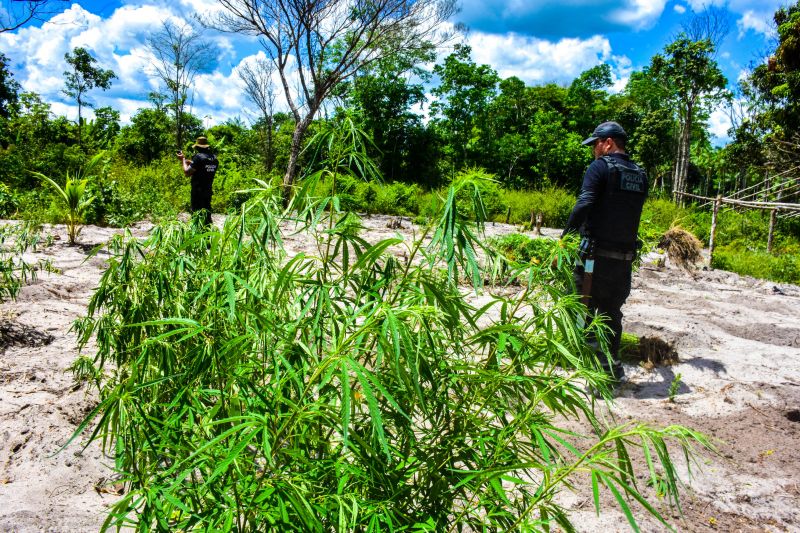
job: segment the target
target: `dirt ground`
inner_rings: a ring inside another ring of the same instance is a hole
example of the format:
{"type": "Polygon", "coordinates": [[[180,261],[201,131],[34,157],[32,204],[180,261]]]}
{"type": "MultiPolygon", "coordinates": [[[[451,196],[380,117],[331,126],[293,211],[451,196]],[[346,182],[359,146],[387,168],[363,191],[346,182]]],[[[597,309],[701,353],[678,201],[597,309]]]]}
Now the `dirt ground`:
{"type": "MultiPolygon", "coordinates": [[[[607,412],[619,422],[638,420],[656,425],[683,424],[716,438],[720,456],[702,456],[683,496],[683,519],[674,510],[665,513],[679,531],[800,531],[800,287],[757,280],[721,271],[701,270],[690,273],[649,262],[635,274],[633,292],[623,310],[625,330],[641,336],[654,336],[674,344],[681,362],[649,371],[631,364],[625,367],[632,380],[607,412]],[[678,374],[681,382],[673,402],[667,401],[668,389],[678,374]]],[[[75,337],[69,330],[72,322],[86,312],[87,302],[106,264],[103,252],[87,261],[88,252],[120,230],[87,226],[80,235],[81,246],[68,247],[63,226],[45,228],[60,239],[31,257],[50,259],[59,273],[44,273],[22,290],[17,301],[0,304],[0,531],[96,531],[101,527],[107,507],[117,500],[109,462],[94,445],[83,451],[80,438],[61,450],[95,400],[76,388],[67,369],[77,356],[75,337]]],[[[609,503],[600,517],[595,516],[590,494],[562,495],[581,531],[629,531],[625,517],[609,503]]],[[[389,217],[365,218],[370,240],[412,231],[407,220],[399,230],[386,228],[389,217]]],[[[516,227],[499,224],[486,227],[489,235],[517,232],[516,227]]],[[[651,520],[642,522],[642,531],[661,531],[667,528],[651,520]]],[[[131,230],[143,237],[152,225],[142,222],[131,230]]],[[[303,245],[290,237],[287,247],[303,245]]],[[[546,235],[558,235],[558,230],[543,230],[546,235]]]]}

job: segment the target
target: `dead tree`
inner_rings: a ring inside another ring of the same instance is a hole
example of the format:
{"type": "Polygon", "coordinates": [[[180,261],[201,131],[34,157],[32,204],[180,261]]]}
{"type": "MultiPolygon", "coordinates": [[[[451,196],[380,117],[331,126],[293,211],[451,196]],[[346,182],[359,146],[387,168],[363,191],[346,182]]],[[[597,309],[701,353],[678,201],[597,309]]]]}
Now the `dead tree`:
{"type": "Polygon", "coordinates": [[[380,0],[367,2],[363,0],[275,0],[268,2],[256,0],[217,0],[224,10],[202,19],[204,24],[222,31],[258,35],[267,54],[276,66],[287,103],[295,120],[288,164],[283,178],[284,194],[287,199],[296,176],[299,156],[305,135],[313,119],[336,86],[373,62],[398,53],[413,52],[449,38],[447,34],[440,31],[440,24],[456,12],[455,0],[380,0]],[[293,90],[294,79],[298,84],[297,90],[293,90]]]}
{"type": "Polygon", "coordinates": [[[274,64],[261,55],[254,61],[243,65],[239,70],[238,75],[245,85],[245,94],[258,109],[260,113],[261,128],[258,129],[263,133],[262,140],[264,163],[266,172],[271,173],[274,161],[274,144],[273,140],[274,126],[274,109],[276,96],[275,87],[272,77],[275,70],[274,64]]]}
{"type": "Polygon", "coordinates": [[[166,86],[169,103],[174,115],[175,124],[176,148],[183,149],[185,126],[184,115],[187,111],[189,90],[197,74],[203,72],[210,72],[215,67],[217,55],[215,47],[203,39],[195,26],[189,23],[175,23],[166,19],[160,30],[149,37],[147,44],[155,59],[152,65],[155,74],[166,86]]]}

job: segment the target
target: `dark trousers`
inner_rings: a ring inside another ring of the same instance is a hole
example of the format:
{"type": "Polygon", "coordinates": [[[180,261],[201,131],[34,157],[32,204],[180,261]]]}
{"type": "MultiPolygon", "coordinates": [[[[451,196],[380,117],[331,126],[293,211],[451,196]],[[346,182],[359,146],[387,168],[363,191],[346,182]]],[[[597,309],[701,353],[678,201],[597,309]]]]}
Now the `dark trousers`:
{"type": "MultiPolygon", "coordinates": [[[[618,379],[624,375],[624,370],[619,358],[619,353],[622,331],[622,315],[621,308],[631,291],[631,261],[596,257],[592,279],[591,294],[588,307],[592,314],[597,313],[603,315],[605,323],[610,328],[609,345],[610,362],[604,353],[597,354],[604,370],[612,376],[618,379]]],[[[583,294],[584,269],[581,264],[573,271],[578,294],[583,294]]],[[[589,338],[588,342],[596,346],[595,338],[589,338]]]]}
{"type": "Polygon", "coordinates": [[[191,189],[191,212],[194,214],[203,211],[202,219],[206,225],[212,225],[211,208],[211,201],[212,191],[210,186],[206,186],[206,184],[193,183],[191,189]]]}

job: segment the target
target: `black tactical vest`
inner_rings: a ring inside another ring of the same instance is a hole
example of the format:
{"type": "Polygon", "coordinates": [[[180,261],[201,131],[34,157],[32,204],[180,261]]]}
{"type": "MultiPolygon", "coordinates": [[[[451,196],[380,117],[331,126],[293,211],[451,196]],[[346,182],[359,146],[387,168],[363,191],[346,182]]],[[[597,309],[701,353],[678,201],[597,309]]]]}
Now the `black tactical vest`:
{"type": "Polygon", "coordinates": [[[601,157],[608,166],[608,178],[602,193],[589,214],[586,225],[590,237],[596,240],[598,247],[627,252],[636,249],[638,229],[642,210],[648,191],[648,180],[645,172],[632,162],[608,156],[601,157]]]}
{"type": "Polygon", "coordinates": [[[210,188],[213,182],[214,177],[218,167],[218,161],[215,155],[209,152],[198,152],[192,160],[192,167],[196,170],[192,175],[192,183],[202,187],[204,186],[210,188]]]}

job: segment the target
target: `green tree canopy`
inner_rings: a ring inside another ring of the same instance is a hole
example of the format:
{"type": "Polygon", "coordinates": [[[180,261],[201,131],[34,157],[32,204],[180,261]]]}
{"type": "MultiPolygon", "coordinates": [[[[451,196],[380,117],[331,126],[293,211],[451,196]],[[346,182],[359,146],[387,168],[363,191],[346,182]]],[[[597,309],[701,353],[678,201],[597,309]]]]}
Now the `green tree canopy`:
{"type": "Polygon", "coordinates": [[[468,45],[456,45],[453,53],[446,57],[443,64],[437,64],[434,68],[434,74],[440,78],[440,85],[431,92],[438,98],[431,106],[432,113],[441,117],[436,119],[436,124],[441,130],[451,150],[450,155],[454,169],[477,163],[472,156],[474,152],[482,152],[484,148],[481,143],[480,132],[486,132],[489,105],[495,95],[499,76],[489,65],[477,65],[470,59],[471,49],[468,45]]]}
{"type": "Polygon", "coordinates": [[[714,47],[709,39],[694,41],[684,34],[680,34],[674,41],[666,46],[663,54],[658,54],[652,58],[649,69],[657,81],[667,89],[667,94],[680,123],[680,135],[678,140],[673,177],[673,193],[679,202],[683,202],[682,193],[687,192],[687,174],[689,165],[693,126],[699,114],[730,95],[726,90],[727,81],[714,58],[714,47]]]}
{"type": "Polygon", "coordinates": [[[64,72],[65,84],[64,94],[74,99],[78,106],[78,129],[79,143],[81,143],[82,115],[82,107],[93,105],[86,98],[86,93],[95,88],[106,90],[110,88],[112,79],[117,78],[113,70],[102,69],[96,66],[97,60],[85,48],[77,47],[64,56],[71,69],[64,72]]]}

